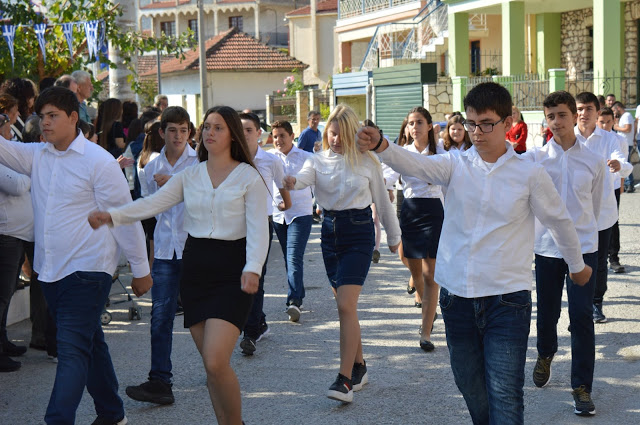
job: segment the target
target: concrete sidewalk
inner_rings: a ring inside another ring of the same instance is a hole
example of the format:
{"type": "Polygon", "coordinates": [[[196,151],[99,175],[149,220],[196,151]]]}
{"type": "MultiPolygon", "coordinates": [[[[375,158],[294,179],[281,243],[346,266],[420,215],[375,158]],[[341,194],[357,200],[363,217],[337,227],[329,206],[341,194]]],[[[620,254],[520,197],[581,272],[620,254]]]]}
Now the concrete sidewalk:
{"type": "MultiPolygon", "coordinates": [[[[300,323],[290,323],[283,310],[286,298],[286,277],[280,248],[276,239],[272,247],[266,284],[265,312],[272,332],[260,342],[254,357],[243,357],[237,349],[231,361],[239,378],[243,397],[243,417],[247,424],[471,424],[465,404],[453,381],[442,320],[436,320],[433,337],[436,351],[425,354],[418,346],[420,313],[405,290],[409,274],[396,257],[383,245],[381,263],[372,266],[359,303],[365,358],[369,367],[370,383],[357,393],[352,404],[342,405],[325,397],[326,391],[337,375],[339,360],[339,337],[337,311],[325,274],[319,244],[319,225],[314,225],[305,260],[305,278],[307,293],[300,323]]],[[[544,389],[534,388],[531,377],[536,357],[535,319],[536,311],[534,305],[525,382],[525,421],[529,424],[640,424],[640,265],[640,194],[622,195],[621,216],[622,251],[621,261],[627,268],[627,274],[609,274],[609,285],[604,310],[610,322],[596,325],[596,364],[593,396],[598,413],[593,419],[574,416],[570,384],[570,341],[566,297],[558,329],[560,347],[553,363],[553,374],[550,384],[544,389]]],[[[175,320],[173,357],[176,402],[173,406],[159,407],[133,401],[124,394],[124,387],[141,383],[146,379],[150,364],[149,322],[150,298],[148,294],[140,300],[142,321],[128,321],[128,303],[113,306],[113,322],[104,327],[121,387],[120,391],[131,425],[206,424],[216,423],[205,384],[205,375],[199,356],[181,316],[175,320]]],[[[21,359],[23,366],[19,372],[0,374],[0,424],[42,424],[55,373],[55,364],[48,361],[44,352],[30,350],[21,359]]],[[[91,398],[86,392],[77,413],[77,424],[89,424],[96,418],[91,398]]],[[[30,324],[24,321],[8,328],[10,338],[21,343],[29,342],[30,324]]],[[[119,287],[114,285],[112,298],[116,300],[119,287]]]]}

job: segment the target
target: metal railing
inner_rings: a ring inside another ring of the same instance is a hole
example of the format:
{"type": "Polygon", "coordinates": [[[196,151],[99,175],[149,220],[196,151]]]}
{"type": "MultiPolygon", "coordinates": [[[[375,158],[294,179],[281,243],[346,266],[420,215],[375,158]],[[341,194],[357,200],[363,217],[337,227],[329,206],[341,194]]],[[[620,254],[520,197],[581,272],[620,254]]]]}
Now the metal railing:
{"type": "Polygon", "coordinates": [[[283,93],[273,93],[272,104],[273,111],[272,113],[273,121],[282,121],[297,122],[297,111],[296,107],[297,103],[297,99],[295,95],[289,96],[283,93]]]}
{"type": "Polygon", "coordinates": [[[640,103],[640,82],[638,76],[628,72],[604,74],[596,74],[592,71],[579,72],[574,78],[567,78],[565,82],[566,90],[574,96],[582,92],[591,92],[597,95],[602,95],[606,96],[611,93],[617,93],[619,97],[617,100],[621,101],[625,106],[629,107],[640,103]]]}
{"type": "Polygon", "coordinates": [[[344,19],[357,16],[361,16],[381,10],[388,9],[410,3],[417,3],[417,0],[339,0],[338,5],[338,19],[344,19]]]}

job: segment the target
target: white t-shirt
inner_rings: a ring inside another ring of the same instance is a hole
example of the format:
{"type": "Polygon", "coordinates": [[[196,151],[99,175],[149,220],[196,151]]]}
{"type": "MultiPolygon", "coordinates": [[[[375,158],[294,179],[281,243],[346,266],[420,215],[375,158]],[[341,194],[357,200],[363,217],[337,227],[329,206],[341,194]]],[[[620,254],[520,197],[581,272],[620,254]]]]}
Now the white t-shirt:
{"type": "MultiPolygon", "coordinates": [[[[635,115],[636,119],[640,117],[640,105],[638,105],[636,110],[636,114],[635,115]]],[[[638,125],[637,133],[636,136],[636,140],[640,140],[640,125],[638,125]]]]}
{"type": "Polygon", "coordinates": [[[628,146],[633,146],[634,142],[634,137],[633,130],[634,120],[633,116],[629,113],[625,112],[620,118],[618,125],[620,127],[630,124],[632,129],[630,132],[626,133],[618,131],[617,133],[621,135],[626,139],[628,146]]]}

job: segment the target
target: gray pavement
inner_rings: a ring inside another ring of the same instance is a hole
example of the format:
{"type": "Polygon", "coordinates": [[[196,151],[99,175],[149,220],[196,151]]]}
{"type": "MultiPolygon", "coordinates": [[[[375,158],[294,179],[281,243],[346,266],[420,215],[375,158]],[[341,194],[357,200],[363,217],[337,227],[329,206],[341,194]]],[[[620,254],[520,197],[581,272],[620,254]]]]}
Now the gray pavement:
{"type": "MultiPolygon", "coordinates": [[[[413,307],[413,298],[404,291],[410,273],[383,245],[381,262],[372,267],[361,297],[359,306],[365,357],[369,368],[370,383],[357,393],[352,404],[343,405],[327,398],[325,393],[337,374],[339,361],[339,337],[337,311],[325,275],[319,245],[319,225],[314,225],[305,260],[306,299],[300,324],[289,323],[283,310],[286,297],[286,284],[283,260],[277,239],[272,247],[266,284],[265,312],[272,331],[259,345],[254,357],[243,357],[238,349],[231,360],[242,387],[244,421],[248,424],[471,424],[465,404],[455,385],[450,369],[443,322],[436,321],[433,337],[436,351],[423,353],[418,346],[419,310],[413,307]]],[[[570,344],[566,299],[559,325],[559,351],[554,360],[552,382],[544,389],[535,388],[531,380],[536,354],[535,305],[533,312],[525,385],[525,420],[527,424],[640,424],[640,207],[640,193],[622,195],[621,216],[622,251],[621,260],[629,273],[618,275],[610,273],[604,311],[610,322],[596,325],[596,364],[593,397],[598,411],[594,418],[580,418],[573,414],[570,380],[570,344]]],[[[114,305],[112,323],[104,327],[121,387],[120,391],[131,424],[212,424],[216,422],[205,385],[205,376],[199,356],[181,316],[175,320],[173,355],[176,403],[172,406],[158,407],[130,400],[124,393],[124,386],[141,384],[146,378],[150,364],[149,327],[150,294],[140,300],[142,321],[129,321],[127,315],[128,304],[114,305]]],[[[0,374],[0,424],[42,424],[56,368],[41,351],[30,350],[20,359],[24,364],[19,372],[0,374]]],[[[90,424],[95,418],[92,400],[86,391],[77,413],[77,424],[90,424]]],[[[10,337],[19,342],[28,342],[31,327],[27,320],[8,328],[10,337]]],[[[113,286],[113,300],[119,299],[117,287],[113,286]]]]}

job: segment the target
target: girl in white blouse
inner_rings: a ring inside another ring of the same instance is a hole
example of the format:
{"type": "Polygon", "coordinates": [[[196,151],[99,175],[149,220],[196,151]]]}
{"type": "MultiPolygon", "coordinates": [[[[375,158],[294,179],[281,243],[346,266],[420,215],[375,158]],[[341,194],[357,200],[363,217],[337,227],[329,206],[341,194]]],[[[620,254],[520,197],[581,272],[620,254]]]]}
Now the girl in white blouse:
{"type": "MultiPolygon", "coordinates": [[[[402,233],[401,259],[411,272],[411,280],[422,301],[415,304],[422,309],[422,324],[420,334],[420,347],[425,351],[432,351],[435,347],[430,341],[432,325],[435,318],[439,288],[434,279],[436,257],[444,213],[442,201],[442,191],[440,186],[429,184],[412,176],[401,176],[404,196],[400,218],[402,233]]],[[[421,155],[432,155],[446,152],[436,143],[431,115],[424,107],[415,107],[408,114],[407,123],[413,142],[404,146],[408,151],[421,155]]]]}
{"type": "Polygon", "coordinates": [[[360,154],[355,144],[355,135],[359,127],[358,119],[352,108],[339,104],[329,117],[323,137],[323,150],[307,160],[297,176],[285,176],[285,189],[298,190],[315,184],[316,201],[324,212],[321,235],[321,246],[326,270],[337,304],[340,322],[340,371],[337,378],[328,391],[328,397],[345,402],[353,401],[353,390],[358,391],[368,381],[366,365],[363,358],[360,328],[357,313],[357,302],[371,263],[374,244],[374,230],[370,205],[375,202],[387,235],[387,241],[392,252],[396,252],[400,239],[400,231],[397,219],[386,190],[379,161],[370,153],[360,154]]]}
{"type": "Polygon", "coordinates": [[[448,119],[443,139],[439,139],[445,150],[448,151],[452,149],[456,149],[461,151],[465,151],[471,147],[472,143],[469,135],[463,127],[464,120],[463,116],[458,112],[456,112],[448,119]]]}
{"type": "Polygon", "coordinates": [[[94,228],[111,223],[115,226],[133,222],[156,215],[183,201],[185,205],[184,229],[189,233],[183,255],[183,272],[180,291],[184,310],[184,320],[202,357],[206,372],[209,392],[218,423],[237,425],[241,423],[241,396],[237,378],[230,364],[233,349],[248,316],[254,294],[258,288],[258,281],[268,249],[268,217],[264,200],[269,195],[266,186],[251,160],[239,115],[231,108],[222,106],[209,109],[205,115],[201,143],[198,148],[200,163],[176,174],[155,194],[119,208],[91,214],[89,221],[94,228]]]}

